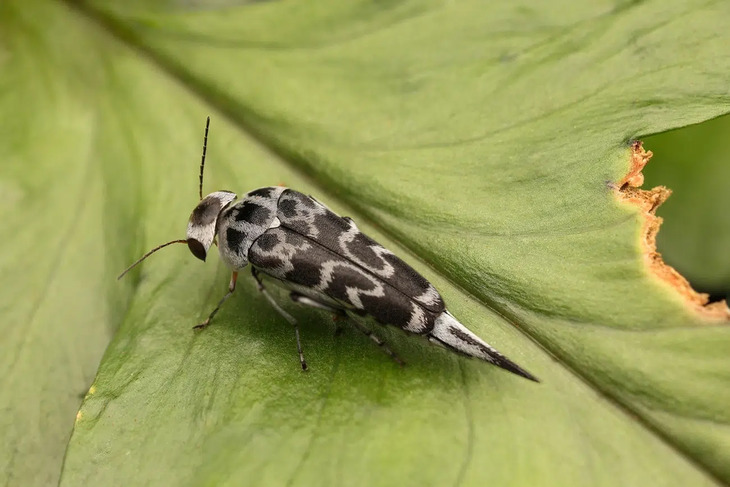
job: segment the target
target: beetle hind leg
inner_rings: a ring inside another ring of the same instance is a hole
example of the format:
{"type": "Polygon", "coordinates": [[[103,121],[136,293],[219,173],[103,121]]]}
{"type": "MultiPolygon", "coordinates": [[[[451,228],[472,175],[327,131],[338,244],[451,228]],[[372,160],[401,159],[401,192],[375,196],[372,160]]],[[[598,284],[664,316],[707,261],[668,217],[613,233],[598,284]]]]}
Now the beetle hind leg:
{"type": "MultiPolygon", "coordinates": [[[[344,321],[348,318],[347,310],[334,307],[311,298],[295,291],[290,292],[290,298],[295,302],[303,305],[325,310],[333,313],[335,322],[344,321]]],[[[389,348],[385,341],[373,333],[370,329],[359,323],[355,318],[346,321],[352,322],[354,327],[367,336],[397,363],[401,366],[405,366],[405,362],[394,352],[389,348]]],[[[341,333],[342,328],[338,324],[334,334],[341,333]]],[[[352,313],[356,310],[350,310],[352,313]]]]}
{"type": "Polygon", "coordinates": [[[368,328],[360,323],[355,319],[350,319],[349,322],[351,322],[355,328],[367,336],[380,348],[388,355],[390,356],[392,360],[402,367],[406,365],[404,361],[392,350],[389,347],[385,341],[373,333],[373,331],[368,328]]]}

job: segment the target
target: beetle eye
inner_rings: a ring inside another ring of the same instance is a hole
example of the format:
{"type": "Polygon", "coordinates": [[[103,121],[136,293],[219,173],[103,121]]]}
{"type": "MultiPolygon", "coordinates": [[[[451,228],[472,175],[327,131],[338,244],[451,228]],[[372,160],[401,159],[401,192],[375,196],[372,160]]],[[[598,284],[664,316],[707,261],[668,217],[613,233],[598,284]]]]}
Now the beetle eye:
{"type": "Polygon", "coordinates": [[[207,254],[205,247],[201,242],[190,237],[187,241],[188,246],[192,254],[199,259],[205,262],[207,254]]]}

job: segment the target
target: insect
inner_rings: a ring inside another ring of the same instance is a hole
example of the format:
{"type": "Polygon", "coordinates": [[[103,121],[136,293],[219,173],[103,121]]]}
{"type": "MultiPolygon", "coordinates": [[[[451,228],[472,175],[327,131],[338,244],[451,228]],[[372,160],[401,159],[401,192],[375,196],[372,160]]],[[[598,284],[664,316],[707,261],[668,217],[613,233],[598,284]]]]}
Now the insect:
{"type": "Polygon", "coordinates": [[[153,248],[123,272],[119,279],[154,252],[173,244],[185,243],[194,256],[205,262],[210,246],[216,243],[222,260],[233,271],[228,289],[206,320],[193,328],[206,328],[235,290],[239,273],[249,265],[258,289],[277,312],[293,326],[301,367],[307,370],[297,321],[277,303],[264,284],[263,278],[286,289],[294,302],[328,311],[340,318],[346,318],[359,330],[368,336],[397,362],[403,366],[402,360],[358,318],[368,317],[383,325],[391,325],[413,334],[424,336],[431,342],[454,352],[484,360],[523,377],[538,382],[535,377],[508,359],[469,330],[449,313],[439,292],[420,274],[394,254],[361,232],[351,218],[339,216],[314,198],[282,186],[262,188],[249,192],[238,202],[235,192],[217,191],[203,197],[202,188],[210,117],[206,123],[200,170],[199,202],[189,218],[186,239],[174,240],[153,248]]]}

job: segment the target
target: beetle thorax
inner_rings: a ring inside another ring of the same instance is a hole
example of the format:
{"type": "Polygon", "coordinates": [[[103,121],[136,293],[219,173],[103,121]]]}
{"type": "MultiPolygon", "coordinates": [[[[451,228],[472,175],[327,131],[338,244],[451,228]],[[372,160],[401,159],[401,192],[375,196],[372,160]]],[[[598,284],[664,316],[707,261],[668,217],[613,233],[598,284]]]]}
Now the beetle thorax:
{"type": "Polygon", "coordinates": [[[242,200],[224,209],[218,219],[217,233],[219,250],[221,257],[232,270],[243,269],[248,263],[248,253],[254,241],[269,229],[278,226],[277,209],[279,197],[288,188],[282,187],[267,187],[248,192],[242,200]]]}

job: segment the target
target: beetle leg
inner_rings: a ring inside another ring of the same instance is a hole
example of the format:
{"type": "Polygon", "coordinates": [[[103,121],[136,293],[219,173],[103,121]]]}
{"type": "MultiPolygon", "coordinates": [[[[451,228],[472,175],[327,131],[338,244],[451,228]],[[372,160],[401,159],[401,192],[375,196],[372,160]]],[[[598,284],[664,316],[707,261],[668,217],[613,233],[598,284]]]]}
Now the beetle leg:
{"type": "Polygon", "coordinates": [[[324,310],[340,315],[344,314],[343,310],[315,300],[306,296],[295,291],[291,291],[290,294],[290,298],[295,302],[304,305],[324,310]]]}
{"type": "MultiPolygon", "coordinates": [[[[345,310],[328,305],[303,295],[295,291],[291,291],[290,297],[294,302],[312,307],[329,311],[333,313],[335,322],[346,320],[348,316],[345,310]]],[[[377,336],[369,329],[358,322],[354,319],[350,320],[357,329],[367,336],[371,338],[376,345],[380,347],[397,363],[402,366],[405,365],[404,361],[393,352],[382,339],[377,336]]],[[[341,333],[342,327],[336,324],[335,335],[341,333]]]]}
{"type": "Polygon", "coordinates": [[[233,271],[229,286],[229,290],[223,298],[219,301],[217,305],[205,321],[193,327],[193,328],[198,330],[203,329],[208,326],[213,318],[217,313],[221,307],[233,293],[235,290],[238,273],[233,271]]]}
{"type": "Polygon", "coordinates": [[[251,267],[252,275],[257,283],[258,289],[264,296],[274,309],[290,323],[294,327],[298,353],[302,370],[307,370],[308,368],[302,349],[298,324],[296,319],[284,310],[274,299],[265,288],[260,278],[257,270],[253,267],[251,267]]]}
{"type": "Polygon", "coordinates": [[[333,322],[335,322],[335,336],[339,336],[341,334],[343,327],[338,324],[342,321],[346,320],[347,316],[345,310],[328,305],[315,300],[293,290],[290,294],[290,298],[295,302],[303,305],[325,310],[333,313],[333,322]]]}
{"type": "Polygon", "coordinates": [[[398,364],[401,366],[405,366],[405,362],[394,352],[389,348],[385,341],[380,338],[376,335],[368,328],[360,323],[355,319],[351,319],[350,322],[360,331],[367,336],[379,347],[387,354],[398,364]]]}

